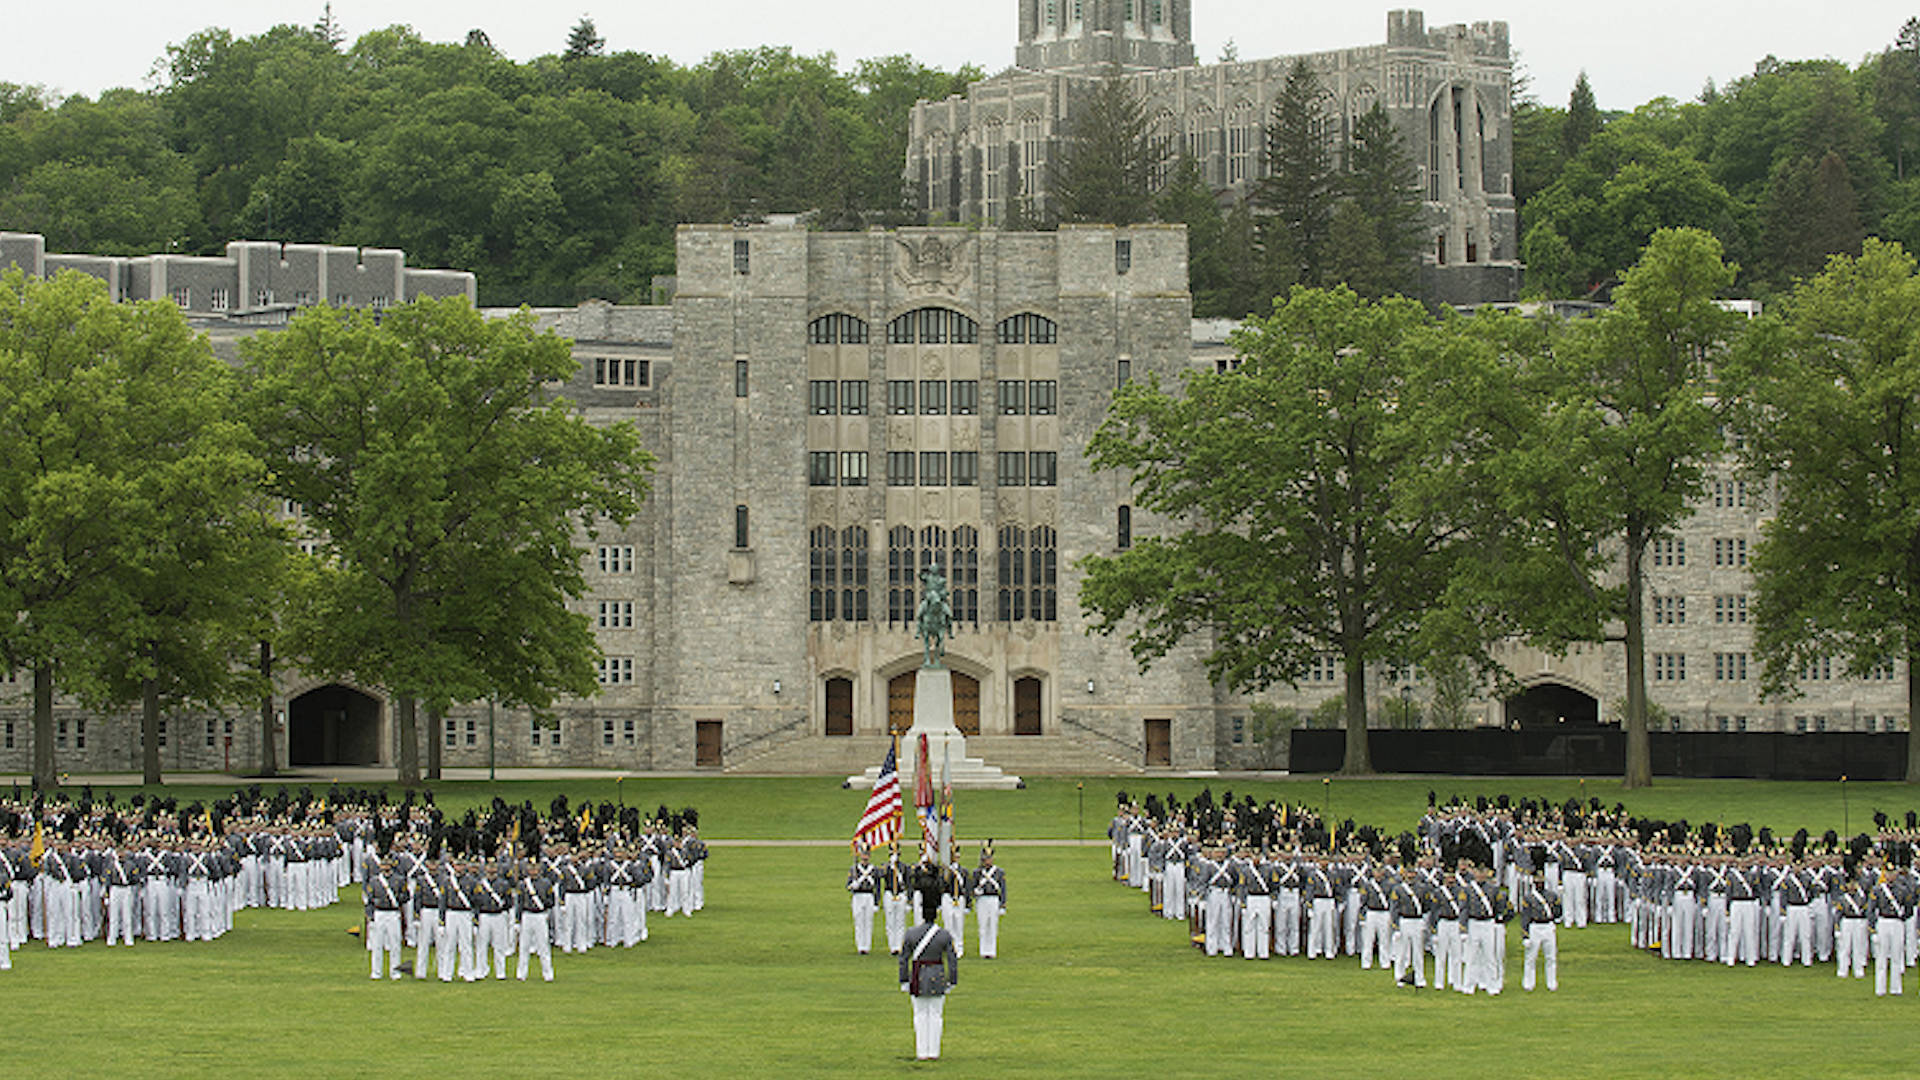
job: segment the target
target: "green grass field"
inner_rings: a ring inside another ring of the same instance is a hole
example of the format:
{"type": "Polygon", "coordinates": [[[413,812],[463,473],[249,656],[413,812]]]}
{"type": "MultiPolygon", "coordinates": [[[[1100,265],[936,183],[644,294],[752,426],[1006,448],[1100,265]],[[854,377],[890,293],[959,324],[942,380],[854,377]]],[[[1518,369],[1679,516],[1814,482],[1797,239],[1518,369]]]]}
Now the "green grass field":
{"type": "MultiPolygon", "coordinates": [[[[1182,943],[1185,927],[1147,916],[1143,896],[1109,881],[1105,845],[1002,848],[1011,894],[998,961],[964,960],[961,985],[949,1003],[943,1062],[913,1063],[909,1014],[886,955],[854,955],[844,891],[845,852],[831,847],[719,847],[708,869],[708,908],[693,920],[652,918],[652,939],[635,950],[557,956],[555,984],[370,982],[364,945],[343,931],[358,921],[357,899],[323,912],[243,911],[232,934],[215,943],[21,950],[0,986],[17,1067],[46,1075],[565,1076],[847,1076],[939,1071],[962,1076],[1467,1076],[1911,1076],[1920,984],[1905,998],[1874,999],[1870,985],[1835,979],[1831,967],[1756,970],[1658,960],[1629,948],[1623,926],[1561,932],[1561,992],[1520,994],[1518,933],[1512,939],[1507,994],[1497,999],[1395,989],[1386,977],[1343,961],[1207,959],[1182,943]]],[[[628,781],[627,798],[700,807],[713,837],[841,838],[865,797],[828,781],[628,781]]],[[[1833,786],[1674,782],[1625,802],[1648,813],[1823,827],[1841,815],[1833,786]]],[[[1074,780],[1038,782],[1027,792],[961,794],[961,834],[1071,838],[1076,830],[1074,780]]],[[[1335,813],[1395,826],[1425,804],[1425,779],[1334,783],[1335,813]]],[[[1577,782],[1513,783],[1444,780],[1438,793],[1496,791],[1565,797],[1577,782]]],[[[1113,790],[1138,781],[1086,781],[1088,831],[1103,830],[1113,790]]],[[[1856,824],[1875,801],[1891,813],[1920,800],[1893,786],[1853,793],[1856,824]]],[[[609,785],[502,785],[509,800],[598,793],[609,785]]],[[[1324,794],[1316,780],[1246,787],[1304,798],[1324,794]]],[[[482,796],[474,786],[449,785],[440,798],[450,809],[482,796]]],[[[1618,787],[1595,781],[1586,786],[1611,804],[1618,787]]]]}

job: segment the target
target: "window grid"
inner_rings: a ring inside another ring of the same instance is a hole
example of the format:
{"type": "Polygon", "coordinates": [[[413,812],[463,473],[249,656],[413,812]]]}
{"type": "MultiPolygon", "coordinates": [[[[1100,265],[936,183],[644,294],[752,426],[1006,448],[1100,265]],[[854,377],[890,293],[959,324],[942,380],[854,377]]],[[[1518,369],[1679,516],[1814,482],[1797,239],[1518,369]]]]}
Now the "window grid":
{"type": "Polygon", "coordinates": [[[1036,380],[1029,383],[1028,392],[1028,400],[1029,410],[1032,415],[1054,415],[1057,410],[1057,380],[1036,380]]]}
{"type": "Polygon", "coordinates": [[[957,380],[951,380],[949,400],[951,414],[957,416],[969,416],[976,415],[978,411],[978,380],[957,380]]]}
{"type": "Polygon", "coordinates": [[[947,453],[938,451],[922,451],[919,456],[920,486],[945,486],[947,481],[946,477],[947,467],[947,453]]]}
{"type": "Polygon", "coordinates": [[[1660,538],[1653,541],[1653,565],[1657,567],[1680,567],[1686,565],[1685,539],[1681,538],[1660,538]]]}
{"type": "Polygon", "coordinates": [[[868,485],[868,451],[841,451],[840,456],[840,486],[863,487],[868,485]]]}
{"type": "Polygon", "coordinates": [[[1022,313],[1003,320],[996,326],[997,343],[1010,345],[1017,344],[1049,345],[1057,343],[1057,326],[1053,321],[1037,314],[1022,313]]]}
{"type": "Polygon", "coordinates": [[[952,485],[957,486],[977,487],[979,480],[979,463],[977,451],[957,451],[952,453],[952,485]]]}
{"type": "Polygon", "coordinates": [[[915,476],[916,454],[912,451],[888,451],[888,471],[887,482],[889,486],[906,487],[915,486],[915,476]]]}
{"type": "Polygon", "coordinates": [[[630,600],[603,600],[598,602],[598,626],[602,629],[630,629],[633,625],[634,602],[630,600]]]}
{"type": "Polygon", "coordinates": [[[597,357],[593,359],[594,369],[594,383],[596,387],[642,388],[648,385],[650,376],[649,360],[635,358],[597,357]]]}
{"type": "Polygon", "coordinates": [[[1745,681],[1747,677],[1747,666],[1748,654],[1742,652],[1714,653],[1714,681],[1745,681]]]}
{"type": "Polygon", "coordinates": [[[1051,487],[1057,485],[1058,453],[1050,451],[1035,451],[1029,453],[1029,483],[1033,486],[1051,487]]]}
{"type": "Polygon", "coordinates": [[[633,572],[635,548],[631,545],[600,545],[597,550],[597,559],[600,572],[612,574],[627,574],[633,572]]]}
{"type": "Polygon", "coordinates": [[[840,407],[841,415],[854,416],[866,415],[868,410],[869,384],[864,380],[842,380],[840,388],[840,407]]]}
{"type": "Polygon", "coordinates": [[[1017,487],[1026,485],[1025,471],[1027,460],[1026,453],[1017,451],[999,451],[997,455],[997,466],[996,481],[999,487],[1017,487]]]}
{"type": "Polygon", "coordinates": [[[1677,682],[1686,680],[1686,658],[1684,653],[1657,653],[1653,655],[1654,665],[1654,678],[1656,682],[1677,682]]]}
{"type": "Polygon", "coordinates": [[[830,451],[808,451],[808,478],[809,486],[835,486],[837,482],[837,452],[830,451]]]}
{"type": "Polygon", "coordinates": [[[929,307],[906,312],[888,323],[888,344],[978,344],[978,325],[972,318],[951,309],[929,307]]]}
{"type": "Polygon", "coordinates": [[[1654,621],[1656,625],[1684,625],[1686,621],[1686,598],[1682,596],[1655,596],[1654,601],[1654,621]]]}
{"type": "Polygon", "coordinates": [[[1026,385],[1024,381],[1003,379],[998,381],[997,392],[1000,414],[1005,415],[1022,415],[1026,412],[1025,401],[1026,385]]]}
{"type": "Polygon", "coordinates": [[[848,344],[868,344],[869,327],[866,322],[850,314],[834,313],[815,318],[808,325],[808,343],[815,345],[848,344]]]}

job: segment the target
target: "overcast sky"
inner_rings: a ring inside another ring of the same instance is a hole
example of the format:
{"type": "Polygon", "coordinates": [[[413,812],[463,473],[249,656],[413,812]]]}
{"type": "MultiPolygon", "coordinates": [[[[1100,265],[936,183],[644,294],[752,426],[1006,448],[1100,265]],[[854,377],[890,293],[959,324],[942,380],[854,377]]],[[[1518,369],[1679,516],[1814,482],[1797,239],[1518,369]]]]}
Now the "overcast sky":
{"type": "MultiPolygon", "coordinates": [[[[336,0],[333,14],[349,38],[394,23],[407,23],[431,41],[460,41],[471,27],[483,28],[497,48],[518,60],[561,50],[571,25],[582,15],[593,17],[610,50],[650,51],[689,65],[716,51],[784,43],[803,53],[834,52],[844,66],[859,58],[904,52],[943,69],[974,62],[991,74],[1012,62],[1017,0],[911,3],[904,0],[698,0],[692,3],[499,3],[492,0],[336,0]]],[[[1747,72],[1768,53],[1784,59],[1837,58],[1851,64],[1891,43],[1915,7],[1886,0],[1620,0],[1581,6],[1556,0],[1480,0],[1426,6],[1428,25],[1505,19],[1538,98],[1562,105],[1579,70],[1587,70],[1602,108],[1626,110],[1656,96],[1694,98],[1708,79],[1723,84],[1747,72]]],[[[245,37],[282,22],[312,24],[321,12],[322,0],[195,0],[173,4],[126,0],[42,3],[18,0],[0,20],[5,41],[0,80],[92,95],[109,86],[143,86],[167,46],[211,25],[245,37]]],[[[1388,6],[1246,0],[1194,0],[1194,35],[1202,61],[1217,59],[1225,42],[1234,39],[1243,60],[1381,42],[1388,6]]]]}

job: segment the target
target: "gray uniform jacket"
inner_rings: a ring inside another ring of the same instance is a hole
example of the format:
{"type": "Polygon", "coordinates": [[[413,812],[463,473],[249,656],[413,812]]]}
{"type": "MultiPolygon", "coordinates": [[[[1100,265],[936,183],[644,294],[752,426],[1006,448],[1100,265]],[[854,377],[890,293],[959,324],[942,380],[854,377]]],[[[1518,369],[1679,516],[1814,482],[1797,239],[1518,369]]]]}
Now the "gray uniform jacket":
{"type": "Polygon", "coordinates": [[[958,982],[958,956],[952,936],[936,923],[924,922],[908,929],[904,939],[899,961],[899,982],[914,996],[943,996],[958,982]]]}

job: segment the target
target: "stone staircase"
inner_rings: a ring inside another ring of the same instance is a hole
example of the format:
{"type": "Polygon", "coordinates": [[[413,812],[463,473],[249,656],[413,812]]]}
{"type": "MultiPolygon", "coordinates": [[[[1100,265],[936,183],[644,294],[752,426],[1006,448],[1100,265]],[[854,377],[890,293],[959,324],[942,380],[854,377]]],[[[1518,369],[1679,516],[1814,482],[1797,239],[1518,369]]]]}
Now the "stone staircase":
{"type": "MultiPolygon", "coordinates": [[[[1065,735],[1019,736],[967,736],[965,753],[1011,773],[1022,775],[1129,775],[1144,771],[1138,762],[1131,762],[1065,735]]],[[[784,775],[858,775],[881,764],[891,741],[887,736],[826,737],[810,736],[784,741],[772,746],[755,747],[725,765],[724,772],[784,775]]],[[[908,752],[903,738],[902,753],[908,752]]]]}

